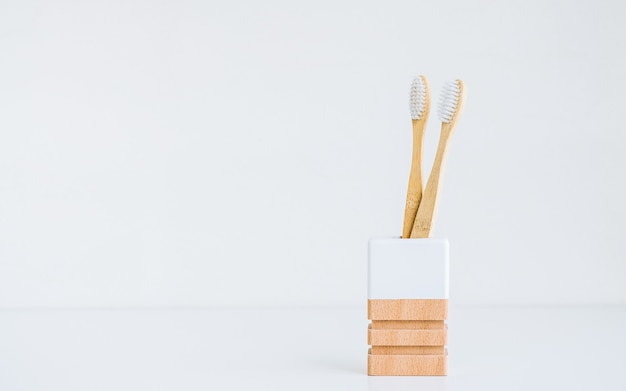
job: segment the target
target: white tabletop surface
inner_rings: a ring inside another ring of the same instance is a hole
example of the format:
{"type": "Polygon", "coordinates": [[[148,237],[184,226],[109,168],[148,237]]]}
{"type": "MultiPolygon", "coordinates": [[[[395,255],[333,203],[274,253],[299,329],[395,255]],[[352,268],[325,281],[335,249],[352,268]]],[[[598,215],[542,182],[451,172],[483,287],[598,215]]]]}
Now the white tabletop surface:
{"type": "Polygon", "coordinates": [[[0,391],[25,390],[116,390],[381,390],[482,390],[626,390],[626,307],[478,308],[450,308],[449,377],[366,377],[366,311],[364,307],[348,309],[139,309],[79,310],[0,310],[0,391]]]}

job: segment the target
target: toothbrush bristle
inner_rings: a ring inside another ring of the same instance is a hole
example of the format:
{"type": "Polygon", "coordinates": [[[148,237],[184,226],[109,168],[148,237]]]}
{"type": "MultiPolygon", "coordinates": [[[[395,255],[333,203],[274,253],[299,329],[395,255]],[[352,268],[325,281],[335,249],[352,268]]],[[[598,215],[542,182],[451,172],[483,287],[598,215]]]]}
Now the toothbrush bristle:
{"type": "Polygon", "coordinates": [[[443,123],[448,123],[452,120],[458,109],[461,92],[461,85],[459,80],[450,80],[444,86],[438,103],[438,112],[439,118],[443,123]]]}
{"type": "Polygon", "coordinates": [[[420,120],[424,114],[426,106],[427,94],[427,88],[422,76],[419,76],[414,78],[411,84],[410,93],[410,112],[412,120],[420,120]]]}

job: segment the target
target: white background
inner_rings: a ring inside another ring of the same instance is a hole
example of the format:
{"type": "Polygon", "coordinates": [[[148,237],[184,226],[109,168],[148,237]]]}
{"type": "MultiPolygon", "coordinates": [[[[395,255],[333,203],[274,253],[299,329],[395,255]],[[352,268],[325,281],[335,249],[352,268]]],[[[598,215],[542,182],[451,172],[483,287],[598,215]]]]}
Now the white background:
{"type": "MultiPolygon", "coordinates": [[[[625,130],[623,126],[626,15],[621,1],[318,1],[314,2],[100,1],[14,1],[0,2],[0,307],[225,306],[363,305],[366,298],[366,249],[369,236],[400,235],[410,155],[409,82],[418,72],[429,76],[435,96],[445,80],[460,77],[467,83],[468,100],[450,149],[435,235],[451,239],[451,300],[457,304],[573,304],[626,302],[626,231],[625,130]]],[[[432,161],[439,126],[433,114],[427,134],[426,159],[432,161]]]]}

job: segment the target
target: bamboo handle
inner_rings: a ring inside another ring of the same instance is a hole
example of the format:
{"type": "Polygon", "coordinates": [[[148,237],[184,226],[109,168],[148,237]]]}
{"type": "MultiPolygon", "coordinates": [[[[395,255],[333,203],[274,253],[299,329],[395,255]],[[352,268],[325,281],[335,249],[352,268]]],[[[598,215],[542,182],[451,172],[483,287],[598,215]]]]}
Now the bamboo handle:
{"type": "Polygon", "coordinates": [[[410,236],[410,238],[428,238],[434,221],[439,191],[441,182],[441,177],[443,172],[447,148],[454,124],[442,123],[442,127],[438,147],[432,169],[419,207],[415,219],[410,236]]]}
{"type": "Polygon", "coordinates": [[[422,166],[423,142],[425,123],[425,117],[420,120],[412,120],[413,134],[413,148],[411,169],[409,179],[406,201],[402,238],[409,238],[412,230],[414,221],[422,198],[422,166]]]}

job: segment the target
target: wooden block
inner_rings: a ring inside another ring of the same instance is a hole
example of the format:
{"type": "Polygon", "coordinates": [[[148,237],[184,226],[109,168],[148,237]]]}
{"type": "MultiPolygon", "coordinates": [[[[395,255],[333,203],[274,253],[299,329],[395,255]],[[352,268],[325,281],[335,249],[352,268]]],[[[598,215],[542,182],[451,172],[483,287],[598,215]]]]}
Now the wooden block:
{"type": "Polygon", "coordinates": [[[419,320],[415,321],[393,320],[373,320],[371,323],[371,328],[374,329],[444,329],[444,320],[419,320]]]}
{"type": "Polygon", "coordinates": [[[370,299],[368,302],[368,319],[373,320],[446,320],[448,316],[448,299],[370,299]]]}
{"type": "Polygon", "coordinates": [[[378,355],[368,354],[368,375],[373,376],[443,376],[447,375],[447,355],[378,355]]]}
{"type": "Polygon", "coordinates": [[[442,346],[447,344],[447,337],[448,331],[446,326],[444,329],[434,330],[409,330],[387,329],[376,329],[368,328],[368,344],[372,346],[442,346]]]}
{"type": "Polygon", "coordinates": [[[444,346],[372,346],[370,350],[371,354],[376,355],[444,355],[446,350],[444,346]]]}

